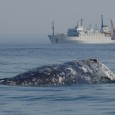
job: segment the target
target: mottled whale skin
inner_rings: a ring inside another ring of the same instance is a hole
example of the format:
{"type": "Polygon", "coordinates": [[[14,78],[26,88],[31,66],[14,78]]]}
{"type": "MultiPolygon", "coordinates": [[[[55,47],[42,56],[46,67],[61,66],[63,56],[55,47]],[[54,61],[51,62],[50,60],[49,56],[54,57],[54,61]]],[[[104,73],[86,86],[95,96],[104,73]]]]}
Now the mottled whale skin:
{"type": "Polygon", "coordinates": [[[23,73],[11,78],[8,78],[0,79],[0,84],[3,85],[20,86],[61,86],[65,85],[80,84],[88,84],[101,83],[105,83],[110,81],[114,81],[115,80],[115,76],[108,67],[99,61],[100,60],[94,59],[89,59],[85,60],[80,60],[70,61],[62,64],[50,65],[39,67],[36,68],[23,73]]]}

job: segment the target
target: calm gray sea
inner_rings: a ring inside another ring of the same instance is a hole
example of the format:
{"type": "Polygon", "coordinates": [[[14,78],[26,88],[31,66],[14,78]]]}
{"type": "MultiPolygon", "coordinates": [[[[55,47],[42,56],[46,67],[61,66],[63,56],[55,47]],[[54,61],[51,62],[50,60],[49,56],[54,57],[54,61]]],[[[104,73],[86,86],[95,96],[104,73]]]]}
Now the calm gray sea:
{"type": "MultiPolygon", "coordinates": [[[[89,85],[81,84],[83,85],[78,85],[58,87],[26,87],[4,86],[0,86],[0,115],[114,115],[115,113],[115,84],[95,84],[89,85]]],[[[45,44],[43,45],[0,45],[0,78],[12,77],[18,74],[39,66],[53,64],[61,63],[73,60],[85,59],[94,58],[101,60],[104,63],[115,73],[115,46],[114,44],[104,45],[69,45],[71,44],[65,45],[57,45],[45,44]]]]}

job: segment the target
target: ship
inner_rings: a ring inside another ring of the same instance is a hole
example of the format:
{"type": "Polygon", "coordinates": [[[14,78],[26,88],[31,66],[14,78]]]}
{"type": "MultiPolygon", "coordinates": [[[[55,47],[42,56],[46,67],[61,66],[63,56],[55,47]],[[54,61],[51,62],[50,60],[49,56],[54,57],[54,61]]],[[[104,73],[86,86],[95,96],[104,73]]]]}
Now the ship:
{"type": "Polygon", "coordinates": [[[92,28],[91,24],[88,28],[83,27],[83,22],[82,18],[79,23],[78,21],[77,24],[74,28],[70,29],[69,28],[66,34],[63,33],[55,34],[54,29],[55,31],[54,24],[54,20],[52,23],[52,34],[47,36],[49,37],[49,38],[52,44],[64,44],[68,43],[83,44],[110,44],[115,43],[115,27],[112,20],[111,21],[111,27],[112,27],[110,30],[108,26],[104,24],[103,14],[102,16],[101,14],[101,26],[99,30],[97,27],[97,23],[95,27],[96,28],[92,28]]]}

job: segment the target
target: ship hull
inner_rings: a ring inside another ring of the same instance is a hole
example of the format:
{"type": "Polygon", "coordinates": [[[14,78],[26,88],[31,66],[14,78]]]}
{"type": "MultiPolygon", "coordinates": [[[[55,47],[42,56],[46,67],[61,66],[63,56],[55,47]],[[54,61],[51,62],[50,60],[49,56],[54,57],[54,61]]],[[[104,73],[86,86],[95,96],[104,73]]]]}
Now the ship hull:
{"type": "Polygon", "coordinates": [[[69,37],[62,34],[63,35],[50,35],[48,36],[52,44],[65,44],[69,43],[76,44],[114,44],[115,43],[115,39],[111,39],[111,37],[107,36],[109,37],[105,36],[97,37],[92,36],[85,38],[87,37],[69,37]]]}

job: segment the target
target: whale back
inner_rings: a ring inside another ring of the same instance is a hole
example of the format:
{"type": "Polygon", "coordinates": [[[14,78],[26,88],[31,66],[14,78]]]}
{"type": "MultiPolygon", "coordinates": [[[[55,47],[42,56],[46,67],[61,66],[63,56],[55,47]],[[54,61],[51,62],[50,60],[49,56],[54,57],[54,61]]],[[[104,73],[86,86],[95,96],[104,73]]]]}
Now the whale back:
{"type": "Polygon", "coordinates": [[[88,59],[86,60],[76,60],[67,62],[62,64],[48,65],[40,67],[38,67],[23,73],[11,78],[8,78],[0,79],[0,84],[7,85],[12,85],[29,86],[60,86],[64,85],[79,84],[88,83],[86,84],[97,83],[104,83],[110,81],[115,80],[115,76],[114,75],[109,68],[98,60],[96,59],[88,59]]]}

